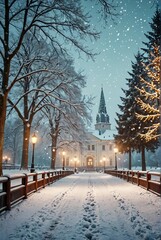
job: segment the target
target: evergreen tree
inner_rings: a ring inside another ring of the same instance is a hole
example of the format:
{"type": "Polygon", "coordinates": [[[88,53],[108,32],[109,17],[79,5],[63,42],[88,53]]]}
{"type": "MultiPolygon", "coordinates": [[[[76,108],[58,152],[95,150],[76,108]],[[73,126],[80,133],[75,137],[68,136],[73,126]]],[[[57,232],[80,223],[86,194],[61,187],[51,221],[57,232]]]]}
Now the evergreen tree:
{"type": "Polygon", "coordinates": [[[144,56],[139,51],[135,57],[136,61],[134,64],[132,61],[132,70],[131,74],[129,71],[130,78],[126,78],[127,82],[128,89],[123,91],[125,95],[125,98],[121,98],[123,104],[121,107],[119,104],[120,111],[121,109],[122,114],[117,114],[118,118],[118,120],[116,120],[118,127],[117,126],[118,134],[115,138],[117,144],[120,145],[123,152],[129,152],[129,170],[131,167],[131,150],[135,150],[139,152],[141,152],[142,160],[142,170],[146,170],[145,151],[145,149],[154,149],[155,145],[153,141],[149,142],[147,142],[143,137],[142,139],[141,134],[144,134],[147,126],[147,122],[141,121],[138,117],[137,119],[136,113],[142,113],[142,109],[141,108],[138,104],[138,98],[144,100],[144,96],[142,96],[139,89],[142,89],[143,82],[142,84],[141,80],[141,76],[146,76],[146,73],[144,67],[144,56]]]}
{"type": "Polygon", "coordinates": [[[115,137],[115,142],[118,147],[120,152],[123,153],[129,153],[129,169],[131,169],[131,145],[129,141],[128,142],[129,136],[128,138],[126,130],[127,116],[127,112],[123,110],[127,109],[126,108],[125,98],[121,98],[123,103],[123,105],[118,105],[120,109],[122,112],[121,114],[117,113],[116,112],[118,119],[115,119],[117,124],[116,130],[117,128],[118,134],[113,136],[115,137]]]}
{"type": "Polygon", "coordinates": [[[161,77],[160,73],[161,69],[161,63],[160,65],[161,59],[161,51],[160,47],[161,35],[161,13],[157,7],[156,11],[153,18],[152,19],[152,23],[150,23],[151,29],[151,31],[144,35],[147,37],[148,41],[146,44],[144,41],[144,45],[147,47],[142,49],[145,53],[146,59],[145,69],[148,77],[146,79],[143,75],[141,80],[144,86],[140,89],[140,93],[146,100],[146,101],[139,98],[138,99],[138,103],[140,106],[142,110],[142,114],[137,114],[137,118],[141,120],[143,122],[149,123],[149,127],[146,127],[145,132],[141,134],[141,137],[147,141],[148,142],[155,140],[156,144],[159,139],[160,135],[159,131],[160,125],[160,109],[159,111],[160,103],[160,89],[161,77]]]}
{"type": "Polygon", "coordinates": [[[129,71],[130,78],[126,78],[127,82],[126,84],[128,88],[126,90],[122,89],[124,93],[125,97],[121,97],[121,98],[123,105],[118,105],[122,113],[123,114],[117,114],[118,118],[117,122],[118,126],[117,128],[118,132],[118,136],[115,137],[116,141],[120,146],[121,143],[121,148],[123,152],[129,152],[129,169],[131,169],[131,150],[138,149],[138,146],[136,138],[137,138],[137,131],[140,127],[140,123],[136,121],[136,119],[135,112],[137,107],[136,100],[135,101],[137,94],[138,96],[138,91],[135,87],[139,85],[140,83],[140,78],[139,80],[140,73],[142,70],[142,65],[141,65],[143,57],[139,52],[135,57],[136,59],[136,63],[132,63],[132,70],[131,74],[129,71]]]}

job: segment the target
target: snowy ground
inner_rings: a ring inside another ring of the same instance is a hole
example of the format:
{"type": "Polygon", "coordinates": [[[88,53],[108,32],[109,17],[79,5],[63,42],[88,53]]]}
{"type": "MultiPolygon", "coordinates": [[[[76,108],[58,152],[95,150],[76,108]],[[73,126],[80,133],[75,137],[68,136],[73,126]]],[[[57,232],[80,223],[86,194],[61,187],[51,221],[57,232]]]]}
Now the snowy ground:
{"type": "Polygon", "coordinates": [[[32,240],[83,240],[87,239],[112,240],[137,240],[141,239],[148,240],[161,240],[161,198],[137,186],[115,177],[101,173],[79,173],[65,178],[33,194],[27,199],[17,205],[9,212],[7,212],[0,216],[0,239],[3,240],[32,240]]]}

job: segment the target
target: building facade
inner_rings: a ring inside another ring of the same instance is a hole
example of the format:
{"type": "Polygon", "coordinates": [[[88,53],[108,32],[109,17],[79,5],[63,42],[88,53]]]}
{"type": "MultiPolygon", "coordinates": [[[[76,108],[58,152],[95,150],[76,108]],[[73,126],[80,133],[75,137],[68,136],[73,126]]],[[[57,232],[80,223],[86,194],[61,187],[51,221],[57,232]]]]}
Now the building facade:
{"type": "Polygon", "coordinates": [[[76,167],[78,168],[92,170],[106,168],[114,168],[116,163],[116,154],[114,151],[114,134],[116,134],[116,131],[112,130],[111,127],[109,116],[107,112],[103,89],[102,87],[101,92],[99,107],[98,112],[96,119],[95,129],[87,133],[87,137],[83,144],[78,144],[76,149],[78,149],[70,153],[70,156],[68,156],[69,162],[68,160],[69,166],[70,167],[76,167]]]}
{"type": "Polygon", "coordinates": [[[98,168],[114,168],[115,166],[115,161],[114,142],[114,134],[116,134],[116,131],[112,130],[111,127],[110,120],[109,116],[107,112],[103,88],[101,90],[100,102],[99,105],[98,113],[96,117],[96,121],[95,128],[94,130],[88,133],[88,136],[86,141],[85,144],[86,145],[83,150],[82,161],[83,166],[88,169],[93,168],[97,169],[98,168]]]}

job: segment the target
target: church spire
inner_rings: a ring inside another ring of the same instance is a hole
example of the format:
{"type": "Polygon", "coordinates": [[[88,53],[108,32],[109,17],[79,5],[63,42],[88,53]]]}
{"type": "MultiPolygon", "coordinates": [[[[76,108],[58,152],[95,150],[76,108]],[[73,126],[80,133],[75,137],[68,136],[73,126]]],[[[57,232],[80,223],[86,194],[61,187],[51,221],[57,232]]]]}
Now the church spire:
{"type": "Polygon", "coordinates": [[[111,128],[111,124],[109,122],[109,117],[107,113],[105,99],[103,90],[103,86],[101,89],[101,93],[99,106],[98,113],[96,117],[96,120],[95,129],[99,131],[99,134],[101,134],[105,132],[106,130],[111,128]]]}
{"type": "Polygon", "coordinates": [[[105,101],[104,95],[103,88],[101,88],[101,94],[99,108],[98,113],[101,113],[99,114],[103,113],[107,114],[106,106],[105,101]]]}

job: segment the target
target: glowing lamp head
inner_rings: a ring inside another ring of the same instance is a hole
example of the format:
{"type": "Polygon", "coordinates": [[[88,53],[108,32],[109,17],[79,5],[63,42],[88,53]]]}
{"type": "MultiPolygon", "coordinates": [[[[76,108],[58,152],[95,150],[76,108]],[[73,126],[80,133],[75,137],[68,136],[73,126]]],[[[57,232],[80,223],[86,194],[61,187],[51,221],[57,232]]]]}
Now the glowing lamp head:
{"type": "Polygon", "coordinates": [[[117,153],[118,153],[118,148],[114,148],[114,152],[117,153]]]}
{"type": "Polygon", "coordinates": [[[37,138],[35,134],[35,132],[32,137],[32,142],[34,145],[37,141],[37,138]]]}
{"type": "Polygon", "coordinates": [[[63,150],[62,155],[65,156],[65,151],[64,152],[63,150]]]}

